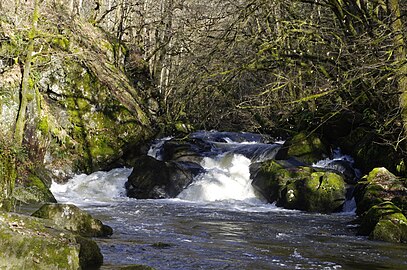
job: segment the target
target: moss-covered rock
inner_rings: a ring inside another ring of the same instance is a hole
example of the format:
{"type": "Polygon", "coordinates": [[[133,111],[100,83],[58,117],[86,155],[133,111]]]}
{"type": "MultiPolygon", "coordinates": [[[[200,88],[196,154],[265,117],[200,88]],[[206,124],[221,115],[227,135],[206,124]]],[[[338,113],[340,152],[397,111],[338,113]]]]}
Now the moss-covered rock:
{"type": "Polygon", "coordinates": [[[354,194],[357,206],[356,213],[360,215],[369,210],[373,206],[382,203],[382,202],[394,200],[394,202],[402,208],[404,208],[403,202],[405,202],[405,198],[407,195],[407,189],[405,186],[405,181],[397,177],[385,168],[381,167],[374,169],[367,175],[362,178],[356,186],[354,194]]]}
{"type": "Polygon", "coordinates": [[[282,161],[271,160],[260,163],[251,165],[251,176],[253,180],[252,185],[256,191],[263,195],[263,197],[267,199],[268,202],[272,203],[282,198],[281,192],[286,186],[288,181],[293,182],[309,177],[312,171],[312,167],[296,166],[297,162],[293,161],[282,161]]]}
{"type": "Polygon", "coordinates": [[[28,204],[43,203],[48,202],[55,203],[57,202],[55,198],[46,185],[40,178],[33,174],[30,174],[27,178],[25,182],[17,185],[13,192],[13,196],[17,201],[22,202],[28,204]]]}
{"type": "Polygon", "coordinates": [[[82,269],[99,269],[100,267],[103,263],[103,256],[98,246],[95,241],[92,240],[81,236],[76,234],[75,238],[76,242],[80,245],[79,256],[79,261],[82,269]]]}
{"type": "Polygon", "coordinates": [[[97,247],[96,243],[89,239],[83,241],[76,236],[65,230],[59,228],[54,224],[38,218],[9,213],[0,212],[0,268],[5,269],[87,269],[91,265],[96,268],[101,266],[101,254],[97,247]]]}
{"type": "Polygon", "coordinates": [[[312,167],[296,166],[288,161],[276,161],[272,160],[261,163],[255,174],[252,174],[253,180],[252,184],[258,192],[259,192],[270,202],[276,202],[277,206],[281,206],[285,208],[302,210],[306,211],[328,213],[340,210],[346,198],[346,188],[344,180],[342,176],[336,173],[329,171],[315,171],[312,167]]]}
{"type": "Polygon", "coordinates": [[[384,202],[370,208],[361,219],[361,223],[358,232],[362,235],[368,235],[371,239],[384,241],[391,242],[407,242],[407,220],[400,209],[391,202],[384,202]]]}
{"type": "MultiPolygon", "coordinates": [[[[29,80],[29,87],[32,92],[32,99],[27,110],[24,142],[31,161],[36,164],[44,164],[53,173],[53,179],[62,182],[70,178],[77,172],[90,173],[110,166],[112,162],[120,158],[129,144],[139,143],[149,139],[153,132],[144,89],[134,83],[141,78],[131,78],[124,72],[125,46],[110,38],[107,33],[77,17],[72,18],[66,9],[44,2],[41,7],[37,28],[38,33],[48,33],[44,35],[40,34],[35,38],[34,52],[29,80]]],[[[26,53],[26,42],[27,34],[25,25],[29,26],[28,16],[22,16],[20,23],[22,27],[16,28],[12,23],[11,16],[15,16],[14,12],[8,13],[4,9],[0,36],[8,36],[0,43],[0,120],[2,124],[0,135],[12,139],[15,121],[19,108],[19,96],[22,77],[21,65],[26,53]]],[[[30,6],[22,5],[19,14],[31,14],[30,6]]]]}
{"type": "Polygon", "coordinates": [[[298,133],[290,139],[286,141],[281,151],[280,150],[277,156],[277,159],[286,159],[290,157],[294,157],[300,161],[310,165],[329,156],[327,148],[323,143],[319,137],[314,134],[310,134],[308,135],[304,133],[298,133]]]}
{"type": "Polygon", "coordinates": [[[51,220],[57,225],[70,231],[86,237],[102,237],[111,235],[113,231],[110,226],[105,225],[99,220],[94,218],[86,212],[78,208],[77,206],[69,204],[46,204],[31,215],[33,216],[51,220]]]}
{"type": "Polygon", "coordinates": [[[313,212],[329,213],[341,210],[346,198],[346,189],[343,177],[333,172],[313,172],[302,179],[289,183],[283,191],[282,193],[282,197],[277,203],[278,206],[282,206],[289,209],[295,209],[313,212]]]}

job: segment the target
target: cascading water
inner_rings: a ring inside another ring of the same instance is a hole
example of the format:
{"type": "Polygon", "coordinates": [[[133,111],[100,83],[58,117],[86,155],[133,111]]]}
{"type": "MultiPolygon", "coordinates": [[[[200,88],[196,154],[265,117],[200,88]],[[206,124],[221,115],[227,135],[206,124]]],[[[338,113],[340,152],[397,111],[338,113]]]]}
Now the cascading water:
{"type": "Polygon", "coordinates": [[[205,173],[198,175],[192,184],[178,195],[178,198],[190,201],[208,201],[231,200],[248,200],[257,201],[254,190],[251,184],[249,167],[251,163],[250,159],[238,154],[229,153],[212,158],[205,157],[201,164],[206,171],[205,173]]]}
{"type": "MultiPolygon", "coordinates": [[[[194,133],[191,137],[202,140],[212,146],[209,152],[200,152],[204,157],[200,165],[204,168],[205,172],[196,176],[192,183],[177,196],[177,198],[188,201],[196,201],[200,202],[207,201],[220,201],[231,200],[262,204],[264,203],[256,194],[251,184],[250,173],[250,165],[254,162],[259,162],[274,158],[278,150],[281,148],[282,142],[267,144],[264,137],[257,134],[245,133],[211,132],[202,131],[194,133]]],[[[155,142],[149,150],[149,155],[155,158],[159,159],[164,143],[170,138],[165,138],[161,141],[155,142]]]]}
{"type": "Polygon", "coordinates": [[[125,197],[125,191],[124,184],[133,169],[125,168],[118,169],[114,169],[108,172],[99,171],[89,175],[82,174],[76,176],[65,184],[60,184],[53,182],[50,189],[59,202],[72,203],[79,205],[88,204],[108,204],[125,197]]]}
{"type": "MultiPolygon", "coordinates": [[[[407,269],[407,249],[405,245],[391,245],[379,242],[369,242],[364,238],[355,236],[354,226],[349,224],[355,216],[336,214],[324,215],[281,209],[262,202],[256,198],[250,184],[249,166],[252,162],[272,158],[282,144],[268,144],[257,135],[220,133],[212,132],[202,132],[195,135],[199,141],[205,139],[203,159],[200,164],[206,171],[197,175],[194,180],[176,199],[165,200],[138,200],[125,197],[124,183],[131,172],[128,168],[77,176],[64,185],[53,184],[51,189],[58,201],[77,204],[114,229],[112,238],[96,239],[104,257],[103,269],[116,269],[137,264],[148,265],[157,269],[289,269],[407,269]]],[[[162,141],[157,141],[149,153],[155,158],[162,159],[162,141]]]]}

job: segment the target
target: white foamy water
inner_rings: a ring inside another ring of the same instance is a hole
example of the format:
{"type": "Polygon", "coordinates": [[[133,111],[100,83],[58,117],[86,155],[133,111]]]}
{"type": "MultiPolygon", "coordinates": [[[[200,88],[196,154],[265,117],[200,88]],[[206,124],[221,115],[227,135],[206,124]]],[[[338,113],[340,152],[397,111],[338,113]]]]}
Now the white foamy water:
{"type": "Polygon", "coordinates": [[[58,202],[72,203],[77,205],[90,204],[101,204],[113,202],[119,198],[124,198],[126,193],[124,185],[132,171],[132,169],[126,168],[119,168],[107,172],[101,171],[96,172],[89,175],[84,174],[78,175],[71,179],[65,184],[58,184],[53,182],[50,189],[58,202]]]}
{"type": "Polygon", "coordinates": [[[201,165],[205,168],[206,172],[197,176],[193,183],[178,195],[179,199],[191,201],[210,201],[233,200],[251,200],[261,202],[256,197],[251,183],[249,167],[252,162],[241,154],[228,154],[219,156],[215,158],[205,157],[201,165]]]}

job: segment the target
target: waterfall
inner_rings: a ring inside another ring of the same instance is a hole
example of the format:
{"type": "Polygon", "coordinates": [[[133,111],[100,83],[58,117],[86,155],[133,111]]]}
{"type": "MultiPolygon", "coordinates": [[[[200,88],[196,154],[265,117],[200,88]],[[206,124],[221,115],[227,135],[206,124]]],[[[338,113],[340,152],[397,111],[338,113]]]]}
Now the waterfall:
{"type": "Polygon", "coordinates": [[[71,179],[65,184],[60,184],[53,182],[50,189],[53,194],[59,202],[72,203],[77,205],[90,204],[102,204],[114,202],[117,199],[125,196],[125,191],[124,184],[132,171],[132,169],[126,168],[118,168],[107,172],[101,171],[96,172],[89,175],[84,174],[78,175],[71,179]]]}
{"type": "Polygon", "coordinates": [[[207,157],[203,159],[202,165],[206,171],[206,172],[197,176],[193,183],[179,194],[177,198],[190,201],[209,201],[232,200],[256,200],[260,202],[256,197],[251,183],[249,167],[251,163],[251,160],[239,154],[228,153],[214,158],[207,157]]]}

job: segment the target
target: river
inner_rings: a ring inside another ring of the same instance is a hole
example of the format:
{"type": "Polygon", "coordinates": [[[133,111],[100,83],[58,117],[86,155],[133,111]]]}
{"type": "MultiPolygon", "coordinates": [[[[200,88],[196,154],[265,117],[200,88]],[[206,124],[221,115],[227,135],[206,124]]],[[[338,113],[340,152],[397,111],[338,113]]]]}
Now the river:
{"type": "Polygon", "coordinates": [[[106,172],[99,172],[89,175],[79,175],[72,179],[65,185],[53,184],[51,190],[59,202],[72,203],[81,207],[113,228],[114,234],[109,238],[96,238],[104,256],[104,264],[102,269],[115,269],[119,266],[142,264],[159,269],[407,269],[407,245],[370,241],[366,237],[356,236],[356,227],[353,223],[355,216],[352,211],[326,215],[283,209],[266,203],[251,190],[249,168],[250,160],[238,153],[231,155],[223,155],[219,158],[209,157],[204,159],[202,164],[206,171],[175,199],[139,200],[125,197],[124,184],[132,169],[121,168],[106,172]]]}

